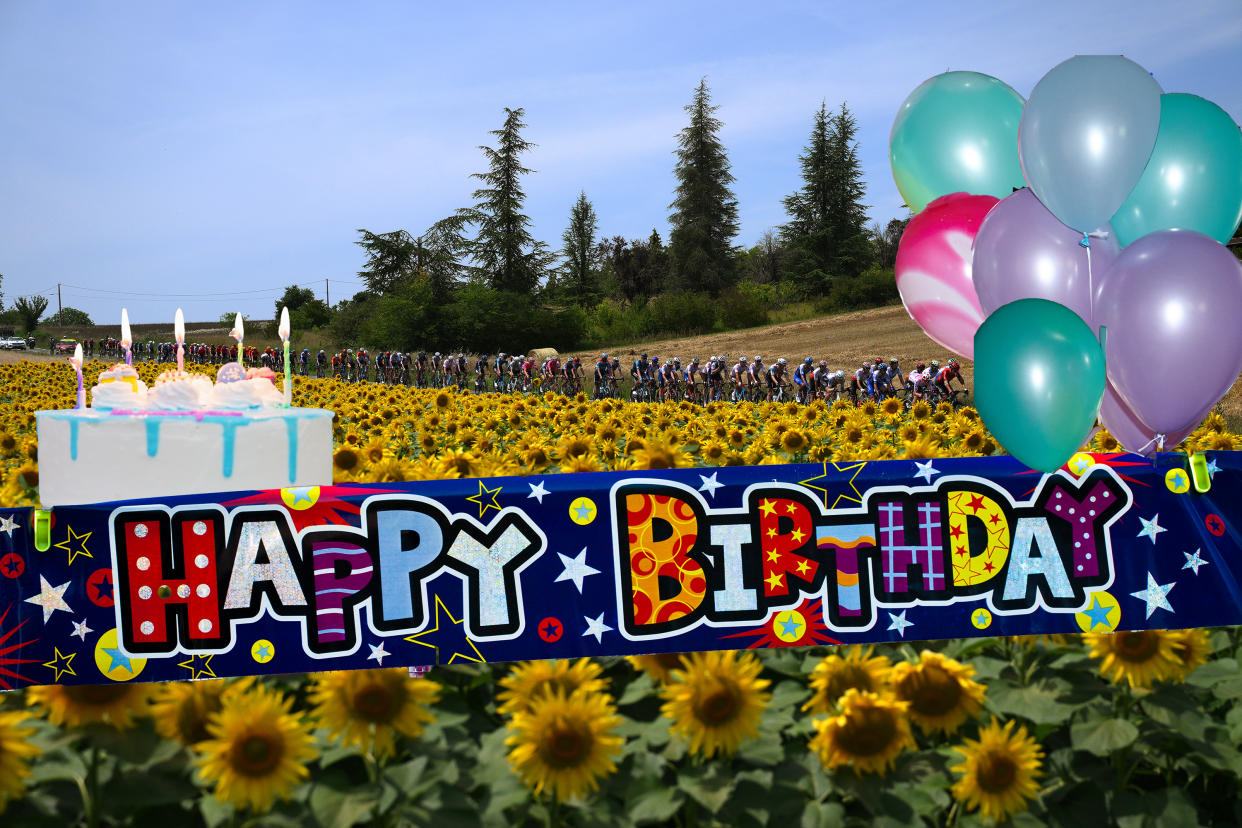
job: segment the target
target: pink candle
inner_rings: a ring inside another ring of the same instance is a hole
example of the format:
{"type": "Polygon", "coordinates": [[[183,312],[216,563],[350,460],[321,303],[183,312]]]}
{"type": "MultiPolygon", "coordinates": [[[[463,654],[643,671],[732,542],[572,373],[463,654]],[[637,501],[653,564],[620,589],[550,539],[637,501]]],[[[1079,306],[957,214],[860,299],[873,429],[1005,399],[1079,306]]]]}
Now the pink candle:
{"type": "Polygon", "coordinates": [[[184,346],[183,348],[185,334],[184,329],[184,319],[182,310],[179,307],[176,312],[174,326],[177,349],[176,355],[177,359],[177,371],[180,372],[184,370],[184,346]]]}
{"type": "Polygon", "coordinates": [[[76,409],[85,409],[85,396],[82,370],[83,354],[80,342],[75,347],[74,355],[69,360],[75,369],[77,380],[76,409]]]}

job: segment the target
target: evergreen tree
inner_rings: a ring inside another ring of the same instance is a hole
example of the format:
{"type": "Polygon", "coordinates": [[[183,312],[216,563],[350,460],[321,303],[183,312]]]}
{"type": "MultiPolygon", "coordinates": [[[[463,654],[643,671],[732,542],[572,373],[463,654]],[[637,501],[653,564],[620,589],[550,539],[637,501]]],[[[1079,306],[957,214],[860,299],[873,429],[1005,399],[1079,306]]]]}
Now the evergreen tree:
{"type": "MultiPolygon", "coordinates": [[[[843,102],[838,113],[829,114],[823,102],[816,115],[808,144],[799,158],[803,183],[799,190],[784,199],[784,205],[790,220],[781,227],[781,239],[792,252],[789,274],[798,279],[814,275],[813,281],[828,278],[823,274],[855,276],[870,264],[872,257],[870,238],[866,225],[865,188],[855,138],[857,130],[856,121],[843,102]]],[[[808,284],[807,288],[825,288],[825,284],[808,284]]]]}
{"type": "Polygon", "coordinates": [[[507,109],[503,128],[489,132],[497,138],[498,147],[479,146],[488,162],[489,171],[471,174],[486,185],[474,192],[475,206],[460,213],[462,219],[476,225],[479,230],[471,245],[475,275],[494,289],[527,296],[532,295],[545,275],[552,258],[545,244],[535,241],[528,229],[532,222],[522,211],[525,196],[521,186],[521,177],[533,171],[522,166],[518,157],[535,145],[521,138],[523,109],[507,109]]]}
{"type": "Polygon", "coordinates": [[[678,183],[670,217],[672,227],[669,249],[673,280],[678,287],[719,292],[733,281],[733,259],[731,241],[738,231],[737,202],[729,186],[734,180],[725,150],[718,137],[722,122],[713,115],[719,107],[711,105],[708,87],[704,78],[696,91],[692,102],[684,108],[690,114],[690,124],[679,133],[675,173],[678,183]]]}
{"type": "Polygon", "coordinates": [[[569,223],[562,235],[563,247],[562,252],[565,262],[562,268],[564,289],[568,297],[577,304],[586,306],[598,296],[598,251],[595,237],[598,231],[597,217],[591,203],[583,190],[571,209],[569,223]]]}
{"type": "Polygon", "coordinates": [[[401,230],[378,234],[364,229],[358,229],[361,239],[355,243],[366,251],[367,259],[363,269],[358,274],[371,292],[382,295],[392,291],[398,283],[415,273],[417,244],[407,231],[401,230]]]}

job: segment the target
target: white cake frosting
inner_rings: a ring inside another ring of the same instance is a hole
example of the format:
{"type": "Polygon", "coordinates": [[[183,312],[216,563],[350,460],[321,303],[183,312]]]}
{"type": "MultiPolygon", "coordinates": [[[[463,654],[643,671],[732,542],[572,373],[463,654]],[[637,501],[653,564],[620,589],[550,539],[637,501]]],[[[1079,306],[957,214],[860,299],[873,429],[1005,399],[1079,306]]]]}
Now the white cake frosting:
{"type": "Polygon", "coordinates": [[[117,365],[100,375],[100,382],[91,389],[92,408],[37,412],[40,452],[40,501],[46,506],[245,490],[330,485],[332,481],[332,411],[284,407],[270,371],[248,373],[235,363],[221,369],[219,384],[204,375],[166,370],[149,390],[129,366],[117,365]]]}

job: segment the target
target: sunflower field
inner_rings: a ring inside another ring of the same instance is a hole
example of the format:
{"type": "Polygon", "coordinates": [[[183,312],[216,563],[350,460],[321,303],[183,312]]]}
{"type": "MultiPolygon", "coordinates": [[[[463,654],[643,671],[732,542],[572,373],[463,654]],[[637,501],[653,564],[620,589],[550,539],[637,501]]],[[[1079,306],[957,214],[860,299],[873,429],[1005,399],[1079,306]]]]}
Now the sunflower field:
{"type": "MultiPolygon", "coordinates": [[[[862,647],[782,649],[508,664],[454,664],[414,678],[404,668],[175,683],[31,688],[0,694],[0,812],[10,825],[679,825],[1154,825],[1241,824],[1242,638],[1236,629],[957,640],[862,647]]],[[[337,411],[333,463],[337,483],[812,461],[988,455],[999,450],[973,410],[768,404],[652,405],[558,397],[499,397],[300,379],[294,403],[337,411]]],[[[38,458],[34,411],[73,406],[74,373],[64,366],[28,363],[0,366],[0,506],[38,503],[38,458]]],[[[1237,438],[1212,414],[1183,448],[1233,449],[1237,438]]],[[[1091,448],[1115,450],[1115,440],[1100,430],[1091,448]]],[[[149,384],[160,366],[138,368],[149,384]]],[[[88,377],[107,366],[85,366],[88,377]]]]}

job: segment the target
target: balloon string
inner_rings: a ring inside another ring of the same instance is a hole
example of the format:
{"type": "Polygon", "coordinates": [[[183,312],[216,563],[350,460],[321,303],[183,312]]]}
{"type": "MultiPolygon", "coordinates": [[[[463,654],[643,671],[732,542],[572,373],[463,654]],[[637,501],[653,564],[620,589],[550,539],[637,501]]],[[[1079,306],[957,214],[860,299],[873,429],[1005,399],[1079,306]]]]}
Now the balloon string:
{"type": "Polygon", "coordinates": [[[1150,447],[1155,445],[1158,453],[1163,451],[1166,435],[1162,433],[1156,433],[1152,439],[1138,449],[1135,453],[1140,455],[1150,447]]]}

